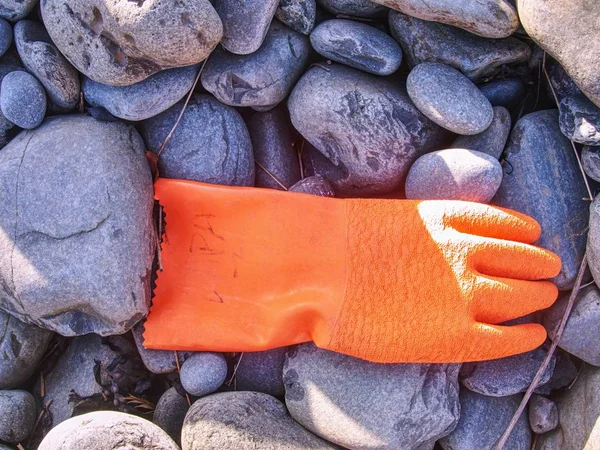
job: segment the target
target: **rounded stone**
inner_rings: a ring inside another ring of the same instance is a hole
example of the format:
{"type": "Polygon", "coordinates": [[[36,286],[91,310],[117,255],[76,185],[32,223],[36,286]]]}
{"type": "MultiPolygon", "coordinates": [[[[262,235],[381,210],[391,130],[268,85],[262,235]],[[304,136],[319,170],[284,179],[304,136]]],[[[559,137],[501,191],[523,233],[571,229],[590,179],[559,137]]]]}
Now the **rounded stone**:
{"type": "Polygon", "coordinates": [[[186,414],[190,407],[186,398],[177,391],[175,387],[172,387],[163,393],[156,405],[153,415],[153,423],[161,428],[176,442],[180,442],[181,431],[186,414]]]}
{"type": "Polygon", "coordinates": [[[541,434],[549,432],[557,427],[559,418],[557,405],[551,400],[540,395],[533,395],[529,403],[529,411],[528,415],[529,419],[529,423],[533,431],[537,434],[541,434]]]}
{"type": "Polygon", "coordinates": [[[579,94],[562,98],[559,103],[559,122],[561,130],[566,137],[575,142],[587,145],[596,146],[600,145],[600,108],[593,103],[583,95],[579,94]]]}
{"type": "Polygon", "coordinates": [[[287,347],[281,347],[270,350],[258,352],[247,352],[240,354],[235,364],[235,382],[236,390],[245,391],[253,391],[260,392],[274,396],[279,397],[284,395],[283,374],[283,368],[287,347]]]}
{"type": "Polygon", "coordinates": [[[0,56],[2,56],[10,47],[13,41],[13,31],[12,27],[9,22],[2,18],[0,18],[0,56]]]}
{"type": "Polygon", "coordinates": [[[454,68],[438,63],[423,63],[416,66],[410,73],[407,80],[407,88],[408,94],[419,110],[437,124],[457,134],[470,135],[481,133],[489,127],[493,119],[493,110],[491,104],[476,86],[467,78],[454,68]]]}
{"type": "Polygon", "coordinates": [[[493,106],[493,120],[489,127],[481,133],[474,135],[467,136],[463,135],[459,135],[450,146],[452,148],[458,148],[478,151],[489,155],[498,160],[501,156],[504,150],[511,128],[511,118],[510,113],[504,106],[493,106]]]}
{"type": "Polygon", "coordinates": [[[494,106],[502,106],[509,109],[516,107],[522,102],[526,92],[525,85],[521,79],[516,77],[499,80],[495,80],[478,85],[478,87],[484,95],[490,102],[494,106]]]}
{"type": "Polygon", "coordinates": [[[13,22],[20,20],[24,18],[31,13],[31,12],[38,3],[38,0],[2,0],[0,3],[0,17],[13,22]]]}
{"type": "Polygon", "coordinates": [[[21,390],[0,390],[0,440],[14,444],[22,442],[30,435],[33,430],[36,418],[36,405],[35,400],[29,392],[21,390]]]}
{"type": "Polygon", "coordinates": [[[389,75],[395,72],[400,66],[402,59],[402,52],[401,48],[392,37],[376,28],[360,22],[343,19],[334,19],[323,22],[314,29],[310,36],[310,40],[313,47],[318,53],[327,58],[360,70],[377,75],[389,75]]]}
{"type": "Polygon", "coordinates": [[[221,353],[195,352],[181,366],[180,380],[183,388],[191,395],[199,397],[207,395],[216,392],[226,380],[228,369],[225,357],[221,353]]]}
{"type": "Polygon", "coordinates": [[[370,0],[318,0],[318,3],[330,12],[337,15],[354,16],[356,17],[371,18],[385,17],[388,9],[370,0]]]}
{"type": "Polygon", "coordinates": [[[310,34],[314,27],[316,18],[316,0],[280,0],[279,5],[274,16],[281,22],[298,32],[308,35],[310,34]]]}
{"type": "Polygon", "coordinates": [[[303,179],[299,181],[295,184],[289,189],[292,192],[302,193],[321,196],[328,197],[335,197],[335,193],[331,184],[320,175],[314,175],[303,179]]]}
{"type": "Polygon", "coordinates": [[[0,91],[0,108],[5,117],[11,122],[20,127],[26,129],[32,129],[38,127],[43,121],[46,111],[46,94],[44,88],[36,78],[27,72],[21,71],[14,71],[5,76],[2,81],[0,91]]]}
{"type": "Polygon", "coordinates": [[[585,146],[582,151],[582,157],[581,155],[582,163],[586,175],[594,180],[600,182],[600,148],[593,146],[585,146]]]}

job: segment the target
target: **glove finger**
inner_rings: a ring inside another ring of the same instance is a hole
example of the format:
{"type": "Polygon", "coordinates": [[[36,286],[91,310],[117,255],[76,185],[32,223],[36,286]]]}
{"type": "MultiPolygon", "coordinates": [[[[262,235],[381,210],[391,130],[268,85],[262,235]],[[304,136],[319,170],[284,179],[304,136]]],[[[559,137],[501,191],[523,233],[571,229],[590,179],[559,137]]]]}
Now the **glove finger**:
{"type": "Polygon", "coordinates": [[[533,350],[541,345],[545,342],[547,335],[545,328],[539,324],[532,323],[519,325],[507,326],[492,325],[480,323],[475,323],[475,336],[474,341],[479,345],[473,346],[472,355],[466,355],[470,361],[479,361],[495,359],[511,356],[533,350]]]}
{"type": "Polygon", "coordinates": [[[494,324],[500,323],[523,316],[539,310],[546,309],[554,303],[558,295],[558,290],[553,283],[546,281],[531,281],[479,276],[476,282],[474,301],[474,318],[479,322],[494,324]]]}

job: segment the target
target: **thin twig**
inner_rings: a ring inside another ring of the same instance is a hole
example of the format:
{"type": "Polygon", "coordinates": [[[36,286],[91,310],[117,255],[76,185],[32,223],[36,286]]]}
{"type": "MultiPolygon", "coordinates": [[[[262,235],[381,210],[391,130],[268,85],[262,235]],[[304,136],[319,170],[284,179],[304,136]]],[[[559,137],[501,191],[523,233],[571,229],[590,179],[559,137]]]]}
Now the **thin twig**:
{"type": "Polygon", "coordinates": [[[19,444],[18,442],[17,446],[18,450],[25,450],[25,449],[20,442],[19,444]]]}
{"type": "Polygon", "coordinates": [[[257,161],[255,161],[255,164],[261,169],[275,181],[282,189],[286,191],[288,190],[286,186],[279,180],[265,167],[257,161]]]}
{"type": "Polygon", "coordinates": [[[161,246],[163,231],[163,208],[160,204],[158,205],[159,211],[158,228],[156,237],[157,241],[157,260],[159,271],[163,271],[162,259],[161,254],[161,246]]]}
{"type": "Polygon", "coordinates": [[[242,352],[234,367],[233,373],[231,377],[226,383],[229,386],[236,381],[236,374],[242,359],[244,355],[244,353],[242,352]]]}
{"type": "Polygon", "coordinates": [[[30,446],[31,442],[31,440],[33,437],[35,432],[40,424],[43,417],[48,410],[53,401],[54,400],[49,400],[42,408],[37,418],[33,428],[30,434],[30,436],[27,442],[27,446],[30,446]]]}
{"type": "Polygon", "coordinates": [[[144,414],[149,414],[153,413],[156,407],[153,403],[146,399],[131,394],[123,398],[128,404],[133,405],[133,407],[139,410],[144,414]]]}
{"type": "Polygon", "coordinates": [[[303,138],[302,141],[300,148],[298,152],[299,165],[300,169],[300,180],[304,179],[304,169],[303,158],[302,160],[304,149],[305,141],[303,138]]]}
{"type": "Polygon", "coordinates": [[[586,364],[585,362],[582,362],[576,374],[576,375],[569,385],[565,388],[568,390],[570,390],[579,378],[586,364]]]}
{"type": "MultiPolygon", "coordinates": [[[[179,360],[178,352],[176,351],[174,351],[175,356],[175,360],[177,369],[179,375],[181,375],[181,370],[179,360]]],[[[191,400],[188,393],[186,391],[186,397],[188,404],[189,407],[191,407],[191,400]]]]}
{"type": "Polygon", "coordinates": [[[573,289],[570,295],[559,326],[552,341],[552,343],[544,360],[540,366],[534,378],[526,392],[517,410],[514,414],[508,426],[498,442],[494,450],[503,450],[503,449],[527,404],[534,391],[538,385],[557,348],[575,301],[575,299],[580,290],[582,281],[587,265],[587,255],[584,255],[573,289]]]}
{"type": "Polygon", "coordinates": [[[40,373],[40,397],[43,399],[45,396],[46,395],[45,382],[44,372],[42,370],[40,373]]]}

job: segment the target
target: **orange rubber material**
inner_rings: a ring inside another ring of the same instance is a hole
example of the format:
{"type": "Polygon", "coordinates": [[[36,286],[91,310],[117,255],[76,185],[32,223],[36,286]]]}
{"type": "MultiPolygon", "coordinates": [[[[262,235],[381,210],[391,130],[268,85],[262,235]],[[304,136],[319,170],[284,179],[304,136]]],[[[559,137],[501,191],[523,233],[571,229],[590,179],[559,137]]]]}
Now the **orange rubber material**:
{"type": "Polygon", "coordinates": [[[264,350],[312,340],[319,347],[375,362],[416,362],[443,363],[487,360],[529,351],[543,343],[547,334],[539,324],[503,326],[497,324],[548,307],[557,299],[557,288],[547,280],[560,271],[560,259],[552,253],[529,244],[540,236],[540,226],[531,218],[509,210],[469,202],[362,199],[335,199],[263,189],[216,186],[187,181],[159,179],[155,185],[155,196],[164,209],[166,223],[161,252],[162,269],[158,274],[153,304],[145,326],[144,346],[153,349],[242,352],[264,350]]]}

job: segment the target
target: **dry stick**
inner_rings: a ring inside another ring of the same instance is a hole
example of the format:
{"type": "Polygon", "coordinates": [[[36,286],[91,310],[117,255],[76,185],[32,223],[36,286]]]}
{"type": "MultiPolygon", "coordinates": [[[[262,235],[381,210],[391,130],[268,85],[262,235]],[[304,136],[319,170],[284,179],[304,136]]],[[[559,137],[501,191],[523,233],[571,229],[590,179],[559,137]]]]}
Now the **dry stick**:
{"type": "Polygon", "coordinates": [[[255,164],[260,168],[276,182],[280,187],[286,191],[288,190],[286,186],[273,175],[275,174],[273,174],[261,164],[257,161],[255,161],[255,164]]]}
{"type": "Polygon", "coordinates": [[[297,153],[298,153],[298,157],[300,170],[300,180],[304,179],[304,166],[302,158],[304,149],[305,141],[303,138],[302,141],[300,149],[297,153]]]}
{"type": "Polygon", "coordinates": [[[538,370],[532,382],[526,392],[517,410],[513,416],[509,424],[495,448],[497,450],[503,450],[504,447],[526,406],[535,389],[538,385],[557,347],[565,327],[574,303],[576,297],[580,289],[582,281],[587,265],[587,255],[584,256],[580,266],[576,281],[568,301],[567,306],[563,314],[559,327],[556,332],[555,337],[552,342],[551,346],[544,360],[538,370]]]}
{"type": "Polygon", "coordinates": [[[242,352],[234,367],[233,373],[231,377],[226,383],[229,386],[231,386],[231,383],[236,382],[236,374],[242,359],[244,355],[244,353],[242,352]]]}
{"type": "Polygon", "coordinates": [[[43,417],[48,410],[53,401],[54,400],[50,400],[43,406],[34,424],[34,426],[27,441],[27,446],[29,447],[34,434],[38,427],[43,417]]]}
{"type": "MultiPolygon", "coordinates": [[[[175,360],[177,369],[179,376],[181,373],[181,368],[180,368],[178,352],[176,351],[174,351],[175,356],[175,360]]],[[[191,407],[191,400],[188,393],[186,391],[186,397],[188,404],[189,407],[191,407]]]]}

